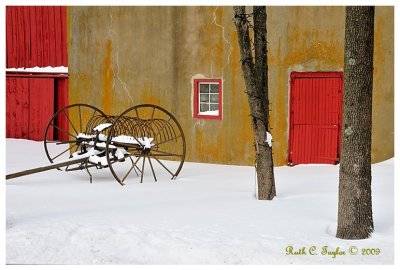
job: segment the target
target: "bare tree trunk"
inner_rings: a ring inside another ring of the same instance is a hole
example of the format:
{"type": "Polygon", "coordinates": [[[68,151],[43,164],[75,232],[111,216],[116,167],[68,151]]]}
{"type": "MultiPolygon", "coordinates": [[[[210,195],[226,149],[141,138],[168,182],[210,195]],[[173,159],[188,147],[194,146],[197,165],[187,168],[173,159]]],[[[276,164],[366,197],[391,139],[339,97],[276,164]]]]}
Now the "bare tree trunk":
{"type": "Polygon", "coordinates": [[[373,65],[374,31],[374,7],[358,7],[346,7],[345,42],[345,53],[343,118],[342,141],[342,149],[340,161],[338,217],[337,237],[344,239],[367,239],[373,231],[372,201],[371,194],[371,141],[372,107],[373,65]]]}
{"type": "Polygon", "coordinates": [[[253,129],[255,134],[257,183],[258,187],[258,199],[263,200],[272,200],[276,195],[273,167],[272,150],[272,145],[267,144],[267,132],[269,132],[268,78],[266,28],[266,11],[265,7],[254,7],[254,31],[255,61],[253,61],[249,30],[248,14],[243,6],[234,7],[234,21],[237,31],[241,57],[241,65],[246,85],[253,129]]]}

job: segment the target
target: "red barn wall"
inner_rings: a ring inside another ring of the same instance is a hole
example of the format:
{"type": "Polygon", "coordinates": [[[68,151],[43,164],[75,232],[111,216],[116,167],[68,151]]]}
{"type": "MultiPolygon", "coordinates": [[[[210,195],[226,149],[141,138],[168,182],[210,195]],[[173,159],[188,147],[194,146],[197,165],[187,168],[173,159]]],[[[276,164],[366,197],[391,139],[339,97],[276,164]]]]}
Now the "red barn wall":
{"type": "Polygon", "coordinates": [[[58,6],[6,6],[6,68],[30,67],[63,66],[68,66],[67,47],[66,36],[67,32],[66,24],[67,8],[58,6]]]}
{"type": "MultiPolygon", "coordinates": [[[[19,68],[68,66],[67,45],[67,21],[67,8],[58,6],[6,6],[6,68],[19,68]]],[[[6,72],[6,138],[19,138],[35,140],[43,140],[44,132],[47,124],[54,112],[68,104],[68,74],[13,72],[6,72]]]]}

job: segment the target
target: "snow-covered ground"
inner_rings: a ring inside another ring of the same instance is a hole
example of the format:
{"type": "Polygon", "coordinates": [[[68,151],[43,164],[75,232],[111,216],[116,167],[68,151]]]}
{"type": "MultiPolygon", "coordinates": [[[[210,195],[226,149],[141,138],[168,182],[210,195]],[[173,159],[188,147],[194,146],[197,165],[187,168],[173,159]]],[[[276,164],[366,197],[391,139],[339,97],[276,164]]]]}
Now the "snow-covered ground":
{"type": "MultiPolygon", "coordinates": [[[[315,165],[275,168],[277,196],[273,201],[259,201],[254,199],[255,176],[253,167],[185,163],[178,180],[171,181],[165,175],[155,182],[149,172],[141,185],[137,176],[128,179],[123,187],[116,182],[108,170],[93,170],[93,184],[89,183],[86,171],[72,172],[51,171],[9,180],[6,184],[6,264],[13,264],[390,264],[394,263],[394,160],[389,160],[373,166],[373,206],[375,231],[369,240],[348,241],[335,238],[337,211],[338,166],[315,165]],[[304,247],[305,255],[286,255],[291,245],[294,252],[304,247]],[[324,254],[324,245],[330,251],[343,251],[342,255],[324,254]],[[372,250],[380,255],[362,255],[363,249],[367,253],[372,250]],[[316,255],[310,254],[314,246],[316,255]]],[[[7,139],[6,144],[6,173],[48,164],[41,142],[7,139]]]]}

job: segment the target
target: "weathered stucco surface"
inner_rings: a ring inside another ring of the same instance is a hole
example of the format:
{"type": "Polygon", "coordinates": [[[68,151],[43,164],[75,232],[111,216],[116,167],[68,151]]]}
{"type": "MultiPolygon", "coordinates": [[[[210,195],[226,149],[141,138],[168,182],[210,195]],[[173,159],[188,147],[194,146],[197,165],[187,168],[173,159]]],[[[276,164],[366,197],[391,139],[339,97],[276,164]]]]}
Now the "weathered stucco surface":
{"type": "MultiPolygon", "coordinates": [[[[70,103],[83,102],[97,106],[109,114],[118,114],[131,106],[142,103],[155,103],[172,112],[181,124],[187,139],[187,161],[249,165],[254,164],[253,141],[247,99],[240,64],[240,58],[236,34],[232,20],[232,7],[80,7],[68,8],[69,88],[70,103]],[[203,77],[223,79],[223,120],[206,120],[194,119],[192,115],[192,78],[203,77]]],[[[268,7],[267,11],[268,29],[268,40],[269,82],[271,109],[271,122],[275,164],[282,165],[287,163],[289,92],[289,76],[291,71],[343,71],[344,7],[268,7]]],[[[392,7],[376,7],[376,16],[373,127],[372,156],[374,163],[394,156],[394,109],[393,58],[394,12],[392,7]]]]}

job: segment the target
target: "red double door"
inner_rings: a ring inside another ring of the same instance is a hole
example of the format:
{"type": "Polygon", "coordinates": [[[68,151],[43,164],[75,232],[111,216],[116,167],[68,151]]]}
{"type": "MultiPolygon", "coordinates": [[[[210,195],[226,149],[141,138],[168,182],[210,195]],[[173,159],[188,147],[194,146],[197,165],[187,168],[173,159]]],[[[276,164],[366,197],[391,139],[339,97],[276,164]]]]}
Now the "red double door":
{"type": "MultiPolygon", "coordinates": [[[[68,101],[68,80],[65,78],[47,78],[21,77],[15,76],[7,76],[6,81],[6,138],[19,138],[40,141],[44,140],[44,135],[47,124],[57,110],[67,105],[68,101]]],[[[53,134],[53,129],[50,129],[49,137],[46,139],[52,139],[58,134],[53,134]]]]}
{"type": "Polygon", "coordinates": [[[293,72],[291,75],[290,110],[289,147],[289,154],[288,161],[289,165],[304,164],[335,164],[339,162],[341,139],[342,105],[343,72],[293,72]]]}

